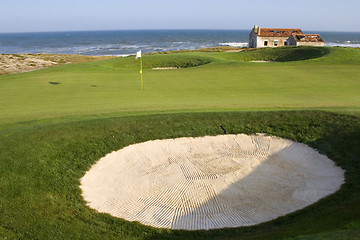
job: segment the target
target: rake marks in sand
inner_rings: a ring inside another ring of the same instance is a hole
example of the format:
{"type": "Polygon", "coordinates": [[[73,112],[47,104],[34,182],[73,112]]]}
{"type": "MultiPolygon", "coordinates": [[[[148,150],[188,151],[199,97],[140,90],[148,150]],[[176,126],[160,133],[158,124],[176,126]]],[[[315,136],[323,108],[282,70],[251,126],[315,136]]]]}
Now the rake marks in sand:
{"type": "Polygon", "coordinates": [[[156,227],[164,228],[193,230],[245,226],[252,225],[271,220],[302,208],[338,190],[344,180],[343,170],[335,166],[333,162],[306,145],[275,137],[261,135],[240,135],[226,135],[209,137],[156,140],[133,145],[107,155],[91,168],[81,180],[83,195],[89,206],[101,212],[109,213],[114,216],[156,227]]]}

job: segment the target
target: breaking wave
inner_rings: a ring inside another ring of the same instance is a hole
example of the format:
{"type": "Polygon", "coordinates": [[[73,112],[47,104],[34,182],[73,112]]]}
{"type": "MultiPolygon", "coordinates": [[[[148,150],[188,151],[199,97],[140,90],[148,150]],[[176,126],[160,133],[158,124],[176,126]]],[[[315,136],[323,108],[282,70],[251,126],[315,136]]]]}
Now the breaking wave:
{"type": "Polygon", "coordinates": [[[219,43],[220,46],[225,46],[238,47],[245,48],[243,47],[248,47],[248,42],[226,42],[224,43],[219,43]]]}
{"type": "Polygon", "coordinates": [[[325,46],[332,47],[343,47],[356,48],[360,48],[360,43],[358,42],[347,41],[345,42],[340,42],[342,43],[334,42],[325,42],[325,46]]]}
{"type": "MultiPolygon", "coordinates": [[[[216,47],[221,46],[244,47],[248,47],[248,30],[124,30],[120,31],[99,31],[77,32],[58,32],[36,33],[0,33],[0,53],[51,53],[70,54],[93,55],[93,56],[106,55],[121,56],[134,54],[140,50],[144,53],[185,50],[193,50],[203,48],[216,47]]],[[[325,46],[336,47],[351,47],[355,48],[360,47],[360,33],[319,32],[325,41],[325,46]]]]}

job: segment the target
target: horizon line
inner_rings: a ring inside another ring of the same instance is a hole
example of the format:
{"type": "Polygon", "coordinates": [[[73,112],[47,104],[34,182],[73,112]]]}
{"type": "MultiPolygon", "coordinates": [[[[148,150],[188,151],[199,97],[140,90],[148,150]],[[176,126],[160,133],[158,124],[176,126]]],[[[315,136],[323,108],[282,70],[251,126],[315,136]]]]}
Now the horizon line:
{"type": "MultiPolygon", "coordinates": [[[[30,31],[8,32],[0,32],[0,34],[11,34],[42,33],[58,33],[79,32],[102,32],[121,31],[193,31],[245,31],[251,31],[251,29],[232,29],[222,28],[224,29],[219,28],[215,29],[199,28],[188,28],[190,29],[182,28],[173,28],[175,29],[167,28],[155,28],[153,29],[109,29],[95,30],[97,29],[91,30],[60,30],[38,31],[30,31]]],[[[302,28],[303,31],[308,32],[312,31],[315,32],[321,32],[352,33],[360,33],[360,31],[349,31],[327,30],[303,30],[302,28]]]]}

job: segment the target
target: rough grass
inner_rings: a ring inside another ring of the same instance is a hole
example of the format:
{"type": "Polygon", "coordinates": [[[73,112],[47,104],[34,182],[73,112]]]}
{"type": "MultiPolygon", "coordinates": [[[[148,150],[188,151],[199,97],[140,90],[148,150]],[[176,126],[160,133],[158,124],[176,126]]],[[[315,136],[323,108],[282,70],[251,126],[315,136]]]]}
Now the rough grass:
{"type": "Polygon", "coordinates": [[[258,60],[271,61],[283,62],[294,61],[299,61],[317,58],[323,57],[331,52],[330,48],[316,47],[281,47],[279,48],[270,48],[258,49],[243,51],[239,54],[240,59],[246,61],[258,60]]]}
{"type": "Polygon", "coordinates": [[[352,232],[356,230],[360,223],[360,160],[360,118],[321,112],[304,112],[201,113],[175,114],[114,118],[35,127],[2,135],[0,139],[0,181],[1,185],[0,204],[0,238],[27,239],[192,239],[280,239],[327,232],[348,230],[353,225],[352,232]],[[155,139],[223,134],[220,125],[224,126],[229,133],[252,133],[263,132],[305,143],[327,155],[346,171],[346,182],[338,192],[305,209],[273,221],[252,227],[191,232],[157,229],[111,217],[107,214],[100,214],[86,207],[79,188],[79,180],[90,167],[94,163],[101,157],[112,151],[134,143],[155,139]]]}
{"type": "MultiPolygon", "coordinates": [[[[143,55],[143,69],[149,69],[163,67],[171,67],[184,68],[200,66],[211,62],[211,58],[204,56],[197,56],[194,54],[186,54],[182,53],[180,54],[166,54],[162,55],[156,54],[143,55]]],[[[109,61],[108,66],[114,69],[120,69],[125,70],[123,69],[139,68],[140,63],[140,59],[135,59],[133,55],[128,57],[122,58],[117,59],[117,61],[109,61]]]]}

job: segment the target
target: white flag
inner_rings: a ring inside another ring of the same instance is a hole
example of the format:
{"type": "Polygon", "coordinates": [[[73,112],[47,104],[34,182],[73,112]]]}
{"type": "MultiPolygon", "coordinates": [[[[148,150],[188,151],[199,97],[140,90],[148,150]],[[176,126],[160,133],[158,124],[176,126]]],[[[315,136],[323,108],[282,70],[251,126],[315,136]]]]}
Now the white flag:
{"type": "Polygon", "coordinates": [[[141,50],[137,52],[136,55],[136,59],[139,58],[141,58],[141,50]]]}

